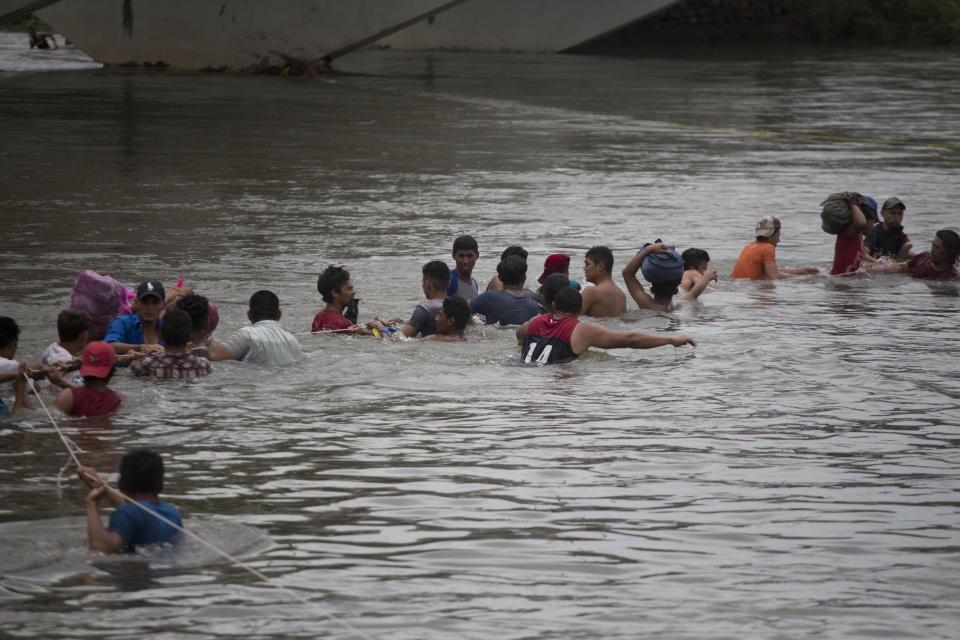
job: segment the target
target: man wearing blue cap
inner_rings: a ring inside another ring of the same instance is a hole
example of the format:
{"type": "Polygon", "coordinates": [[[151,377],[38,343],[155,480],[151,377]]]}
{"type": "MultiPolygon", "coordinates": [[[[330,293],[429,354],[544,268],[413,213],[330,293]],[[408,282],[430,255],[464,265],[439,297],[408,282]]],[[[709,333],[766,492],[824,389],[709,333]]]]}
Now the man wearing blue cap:
{"type": "Polygon", "coordinates": [[[661,242],[646,245],[621,271],[628,290],[640,309],[651,309],[661,311],[669,311],[686,302],[694,300],[704,291],[710,282],[716,279],[716,272],[711,268],[706,269],[696,284],[687,292],[679,303],[673,304],[673,296],[677,293],[683,274],[683,260],[675,249],[661,242]],[[646,292],[636,275],[643,264],[645,277],[651,283],[652,296],[646,292]]]}
{"type": "Polygon", "coordinates": [[[147,353],[162,351],[160,334],[161,314],[164,308],[165,292],[163,285],[157,281],[147,281],[138,285],[136,292],[136,314],[119,316],[110,321],[103,341],[111,344],[119,356],[132,350],[147,353]]]}

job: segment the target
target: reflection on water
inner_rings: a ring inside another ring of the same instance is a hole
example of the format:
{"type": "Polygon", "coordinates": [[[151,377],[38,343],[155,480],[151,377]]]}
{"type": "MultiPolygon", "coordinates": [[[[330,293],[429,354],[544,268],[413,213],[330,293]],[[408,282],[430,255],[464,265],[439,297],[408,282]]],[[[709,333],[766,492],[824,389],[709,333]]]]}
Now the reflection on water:
{"type": "Polygon", "coordinates": [[[885,139],[945,144],[960,127],[956,51],[798,52],[758,57],[693,53],[682,59],[367,53],[341,61],[341,73],[322,80],[104,71],[0,75],[0,217],[3,223],[1,311],[23,326],[18,355],[32,362],[55,337],[55,320],[79,271],[91,267],[131,284],[150,276],[170,283],[180,274],[218,304],[221,335],[245,324],[246,299],[260,287],[279,293],[286,328],[302,334],[320,307],[315,275],[327,264],[346,264],[362,299],[361,316],[407,316],[421,298],[420,267],[427,259],[448,259],[453,237],[470,232],[480,240],[479,281],[491,277],[500,250],[518,242],[531,252],[531,278],[549,253],[569,252],[575,278],[585,249],[607,242],[621,265],[650,238],[708,249],[723,279],[700,303],[673,314],[634,311],[603,323],[612,328],[690,334],[698,349],[594,352],[562,368],[513,367],[518,352],[512,330],[478,326],[468,344],[395,343],[341,336],[301,336],[306,361],[281,372],[229,362],[197,381],[142,381],[119,375],[114,386],[130,396],[120,413],[95,423],[66,421],[68,433],[105,472],[128,447],[150,445],[168,460],[167,498],[209,537],[316,604],[312,611],[207,553],[147,563],[97,559],[83,549],[83,490],[70,484],[58,499],[55,476],[67,457],[43,413],[20,417],[0,431],[2,619],[7,633],[32,636],[184,634],[206,637],[350,636],[323,617],[328,610],[376,637],[850,637],[952,637],[956,607],[958,397],[957,288],[898,276],[803,277],[766,286],[726,279],[757,218],[774,209],[786,228],[777,261],[829,267],[834,242],[820,231],[817,203],[839,187],[905,199],[907,233],[922,247],[939,227],[956,226],[958,152],[943,146],[887,145],[885,139]],[[758,129],[860,140],[752,135],[758,129]]]}

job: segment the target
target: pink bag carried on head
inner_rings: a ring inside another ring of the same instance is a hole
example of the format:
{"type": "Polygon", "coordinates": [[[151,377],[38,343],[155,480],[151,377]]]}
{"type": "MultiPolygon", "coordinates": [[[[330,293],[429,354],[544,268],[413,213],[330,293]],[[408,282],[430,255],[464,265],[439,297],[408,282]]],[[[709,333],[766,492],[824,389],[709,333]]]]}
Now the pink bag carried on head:
{"type": "Polygon", "coordinates": [[[85,270],[78,277],[70,297],[70,307],[87,311],[93,320],[89,333],[91,341],[100,340],[105,336],[108,324],[114,317],[131,313],[132,309],[131,303],[135,297],[135,293],[113,278],[108,276],[103,276],[92,270],[85,270]]]}

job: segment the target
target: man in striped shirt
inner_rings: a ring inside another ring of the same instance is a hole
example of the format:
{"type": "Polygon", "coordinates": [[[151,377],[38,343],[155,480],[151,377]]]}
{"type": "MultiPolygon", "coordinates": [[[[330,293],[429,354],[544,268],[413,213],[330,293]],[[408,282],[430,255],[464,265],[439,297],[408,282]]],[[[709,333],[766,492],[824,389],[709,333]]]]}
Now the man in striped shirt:
{"type": "Polygon", "coordinates": [[[247,316],[253,325],[241,329],[224,341],[211,340],[208,350],[208,357],[211,361],[230,360],[239,360],[273,366],[283,366],[301,361],[304,357],[299,343],[293,335],[281,328],[279,321],[281,314],[278,297],[272,292],[267,290],[261,290],[251,296],[247,316]]]}

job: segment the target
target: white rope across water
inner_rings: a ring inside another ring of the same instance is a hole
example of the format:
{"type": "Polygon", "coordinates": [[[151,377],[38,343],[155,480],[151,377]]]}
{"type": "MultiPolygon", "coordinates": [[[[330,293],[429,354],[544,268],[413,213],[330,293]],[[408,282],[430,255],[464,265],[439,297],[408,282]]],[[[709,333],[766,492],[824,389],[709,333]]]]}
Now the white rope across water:
{"type": "MultiPolygon", "coordinates": [[[[111,487],[104,482],[105,487],[119,495],[125,500],[170,526],[199,543],[203,546],[242,568],[269,585],[281,590],[304,605],[315,608],[324,616],[344,629],[366,640],[374,640],[372,637],[327,611],[318,607],[313,603],[294,591],[274,581],[265,574],[205,540],[196,534],[184,528],[129,497],[117,489],[111,487]]],[[[83,451],[63,433],[30,377],[23,374],[57,432],[61,440],[78,468],[82,466],[74,450],[83,451]]],[[[96,482],[98,477],[85,474],[96,482]]]]}

